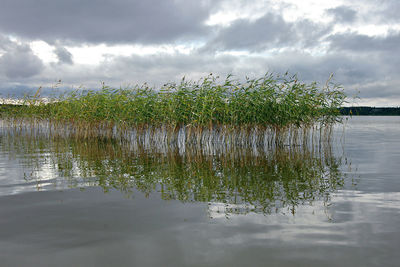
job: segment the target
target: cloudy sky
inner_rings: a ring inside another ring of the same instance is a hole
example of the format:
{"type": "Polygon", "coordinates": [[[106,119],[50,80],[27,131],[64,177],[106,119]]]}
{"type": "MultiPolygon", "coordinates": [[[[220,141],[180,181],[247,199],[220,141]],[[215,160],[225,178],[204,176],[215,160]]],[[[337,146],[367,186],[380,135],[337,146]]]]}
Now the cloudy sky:
{"type": "Polygon", "coordinates": [[[16,95],[40,86],[53,87],[59,79],[63,88],[98,88],[102,82],[116,87],[147,83],[155,87],[166,82],[180,80],[183,76],[195,80],[210,73],[224,76],[231,73],[238,78],[259,76],[269,72],[282,73],[288,71],[299,76],[300,80],[324,82],[333,72],[336,82],[344,86],[350,96],[360,91],[358,104],[381,106],[400,106],[400,0],[332,0],[328,1],[312,0],[251,0],[36,0],[1,0],[0,17],[0,91],[2,95],[16,95]]]}

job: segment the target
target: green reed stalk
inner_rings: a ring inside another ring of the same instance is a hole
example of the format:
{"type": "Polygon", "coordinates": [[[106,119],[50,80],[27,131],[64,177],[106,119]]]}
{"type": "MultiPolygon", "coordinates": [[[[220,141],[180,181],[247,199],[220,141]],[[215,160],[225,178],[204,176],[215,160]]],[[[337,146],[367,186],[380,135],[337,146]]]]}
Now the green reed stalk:
{"type": "Polygon", "coordinates": [[[342,87],[332,83],[330,78],[322,89],[314,82],[309,84],[298,81],[296,76],[267,74],[262,77],[255,79],[247,78],[243,81],[235,80],[230,74],[223,82],[217,77],[210,75],[197,81],[189,81],[183,78],[180,83],[167,83],[157,90],[146,85],[138,86],[128,89],[115,89],[105,86],[100,90],[77,91],[58,98],[53,103],[47,104],[42,103],[34,97],[26,100],[26,105],[16,107],[2,106],[0,111],[3,117],[14,117],[48,119],[59,123],[68,122],[83,128],[104,129],[105,125],[110,129],[115,126],[122,127],[135,127],[141,129],[146,129],[150,126],[167,126],[172,132],[184,127],[189,127],[199,134],[205,129],[212,129],[216,127],[222,127],[247,131],[256,127],[273,129],[277,139],[288,134],[288,129],[311,129],[315,124],[329,125],[340,120],[339,109],[345,101],[346,96],[342,87]]]}

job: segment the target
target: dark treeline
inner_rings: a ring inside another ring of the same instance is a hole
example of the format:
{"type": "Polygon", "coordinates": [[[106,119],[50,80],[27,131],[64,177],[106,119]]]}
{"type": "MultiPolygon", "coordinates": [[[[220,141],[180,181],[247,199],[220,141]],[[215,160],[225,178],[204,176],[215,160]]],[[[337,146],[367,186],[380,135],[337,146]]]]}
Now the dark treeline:
{"type": "Polygon", "coordinates": [[[375,107],[362,106],[358,107],[341,107],[339,112],[343,115],[364,115],[383,116],[399,116],[400,114],[400,107],[375,107]]]}
{"type": "MultiPolygon", "coordinates": [[[[341,116],[342,115],[351,115],[355,116],[359,115],[382,116],[400,116],[400,107],[374,107],[363,106],[359,107],[343,107],[339,108],[341,116]]],[[[0,104],[0,111],[5,112],[17,109],[21,106],[17,105],[5,104],[0,104]]]]}

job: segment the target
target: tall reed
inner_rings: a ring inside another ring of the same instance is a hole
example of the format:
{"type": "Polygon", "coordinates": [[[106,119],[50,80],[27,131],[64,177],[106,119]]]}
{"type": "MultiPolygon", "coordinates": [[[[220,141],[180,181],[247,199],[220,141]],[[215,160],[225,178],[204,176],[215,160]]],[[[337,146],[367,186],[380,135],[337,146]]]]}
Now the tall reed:
{"type": "Polygon", "coordinates": [[[137,131],[138,135],[149,134],[154,137],[154,134],[164,133],[165,140],[178,140],[180,132],[184,132],[186,142],[193,143],[201,143],[205,131],[212,135],[222,136],[223,142],[228,142],[232,132],[244,140],[253,139],[253,143],[265,143],[260,141],[268,133],[268,143],[282,144],[288,140],[307,139],[307,132],[318,127],[331,125],[340,120],[338,108],[344,103],[346,97],[342,88],[329,80],[322,88],[316,83],[303,83],[298,81],[296,76],[285,75],[281,76],[268,73],[261,78],[253,79],[247,78],[243,81],[236,80],[230,75],[223,79],[210,75],[197,81],[189,81],[183,78],[180,83],[167,83],[157,90],[145,84],[128,89],[114,89],[104,85],[101,90],[81,90],[59,97],[47,105],[34,98],[28,98],[25,105],[16,108],[2,107],[2,117],[41,119],[49,120],[55,125],[72,127],[74,133],[82,138],[102,135],[115,136],[116,127],[121,136],[128,129],[137,131]]]}

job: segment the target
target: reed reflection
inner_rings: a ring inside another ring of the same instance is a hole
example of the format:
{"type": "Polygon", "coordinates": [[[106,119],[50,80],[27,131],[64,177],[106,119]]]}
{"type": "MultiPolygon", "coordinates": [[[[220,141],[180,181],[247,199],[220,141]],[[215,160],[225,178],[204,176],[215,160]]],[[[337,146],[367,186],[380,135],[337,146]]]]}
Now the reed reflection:
{"type": "Polygon", "coordinates": [[[106,192],[112,189],[119,190],[128,196],[137,190],[147,195],[158,192],[164,200],[174,199],[186,202],[194,201],[198,202],[223,203],[225,212],[244,214],[250,212],[272,213],[284,208],[288,209],[294,214],[298,205],[310,204],[318,199],[329,203],[330,194],[343,186],[344,178],[341,168],[341,159],[333,155],[330,143],[318,147],[308,146],[282,147],[267,151],[250,148],[237,149],[220,153],[207,153],[203,150],[186,148],[184,152],[176,148],[160,151],[156,149],[150,150],[141,146],[134,146],[114,140],[94,139],[79,140],[70,138],[54,138],[49,135],[45,136],[3,131],[0,139],[2,150],[19,160],[24,168],[26,182],[36,182],[39,189],[50,184],[56,188],[98,186],[106,192]]]}

